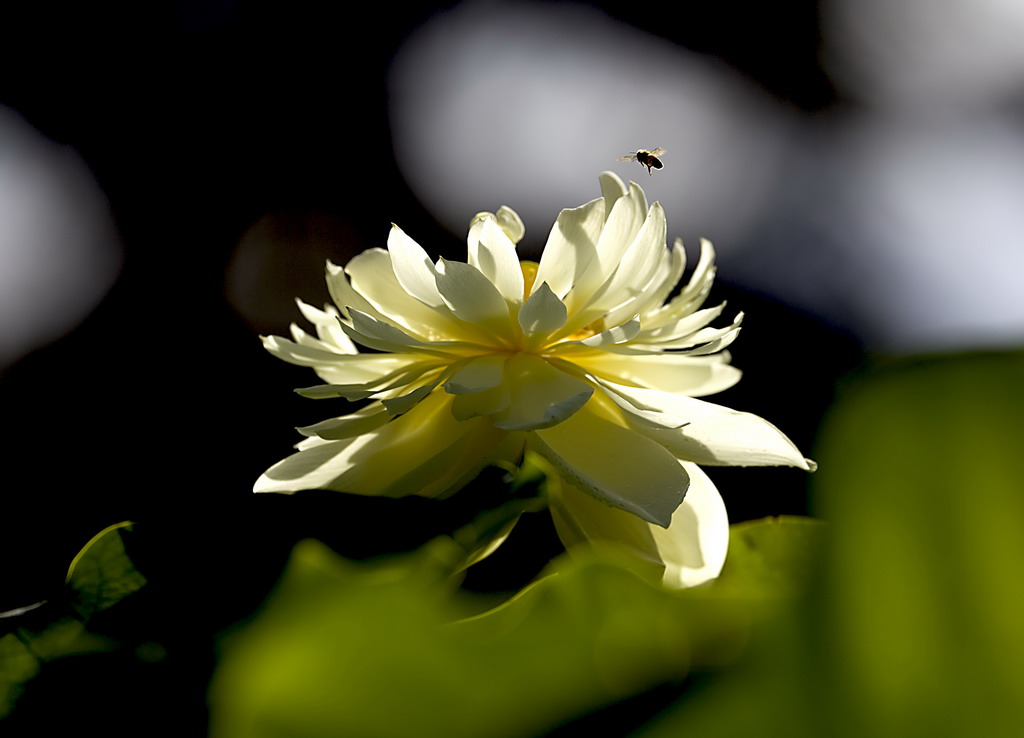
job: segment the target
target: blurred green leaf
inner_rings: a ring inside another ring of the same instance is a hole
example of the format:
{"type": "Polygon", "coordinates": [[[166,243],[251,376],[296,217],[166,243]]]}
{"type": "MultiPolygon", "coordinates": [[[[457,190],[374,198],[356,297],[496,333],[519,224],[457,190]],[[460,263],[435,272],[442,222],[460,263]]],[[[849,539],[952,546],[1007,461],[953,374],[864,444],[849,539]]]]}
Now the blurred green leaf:
{"type": "Polygon", "coordinates": [[[780,516],[744,522],[730,526],[729,552],[721,574],[711,586],[721,593],[729,592],[743,595],[773,599],[791,597],[801,593],[819,566],[828,527],[820,520],[795,516],[780,516]]]}
{"type": "Polygon", "coordinates": [[[522,736],[536,734],[594,708],[687,674],[695,666],[714,666],[733,660],[748,640],[751,622],[748,608],[699,592],[673,592],[649,583],[626,569],[615,552],[605,550],[558,560],[551,573],[502,606],[481,616],[459,619],[474,607],[426,576],[417,555],[371,566],[344,561],[315,541],[299,544],[279,588],[257,620],[224,644],[225,655],[211,687],[212,736],[288,736],[522,736]]]}
{"type": "Polygon", "coordinates": [[[817,498],[825,516],[836,521],[823,614],[832,627],[820,636],[819,649],[830,658],[837,679],[832,688],[849,735],[966,736],[1019,734],[1024,721],[1024,575],[1024,355],[1013,353],[938,358],[904,363],[879,371],[853,388],[835,410],[822,438],[817,498]]]}
{"type": "Polygon", "coordinates": [[[820,469],[815,478],[815,501],[829,524],[820,575],[813,578],[808,597],[777,618],[771,633],[762,632],[744,666],[682,702],[637,736],[656,738],[686,734],[736,737],[754,735],[795,737],[965,738],[1021,735],[1024,719],[1024,455],[1020,452],[1024,417],[1024,354],[1007,353],[943,357],[900,362],[869,372],[845,389],[825,426],[817,453],[820,469]]]}
{"type": "Polygon", "coordinates": [[[122,522],[108,527],[93,537],[77,555],[70,566],[67,578],[67,584],[73,594],[72,608],[86,621],[96,613],[106,609],[142,587],[146,582],[145,577],[137,570],[125,551],[124,543],[121,536],[123,531],[131,530],[132,522],[122,522]]]}
{"type": "Polygon", "coordinates": [[[66,618],[50,624],[38,632],[28,627],[19,628],[0,638],[0,719],[7,715],[24,689],[25,684],[38,674],[45,662],[58,658],[110,649],[114,645],[109,639],[89,633],[80,621],[66,618]]]}
{"type": "Polygon", "coordinates": [[[84,622],[97,613],[110,607],[144,585],[146,580],[135,568],[126,553],[121,535],[132,524],[125,522],[108,527],[92,538],[76,556],[69,568],[66,585],[68,599],[63,602],[43,602],[1,614],[12,631],[0,638],[0,719],[8,714],[27,682],[38,674],[45,662],[69,656],[107,650],[115,647],[113,640],[87,631],[84,622]],[[77,617],[68,617],[69,607],[77,617]]]}

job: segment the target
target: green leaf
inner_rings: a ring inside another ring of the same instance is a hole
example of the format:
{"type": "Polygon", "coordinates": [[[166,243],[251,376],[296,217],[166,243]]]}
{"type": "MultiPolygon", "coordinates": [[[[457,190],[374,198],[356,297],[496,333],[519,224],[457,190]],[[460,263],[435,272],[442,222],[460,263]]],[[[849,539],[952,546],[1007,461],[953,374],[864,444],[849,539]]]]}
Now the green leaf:
{"type": "Polygon", "coordinates": [[[133,523],[123,522],[108,527],[93,537],[77,555],[70,566],[67,578],[67,584],[73,594],[72,608],[84,619],[88,620],[96,613],[108,608],[142,587],[146,582],[145,577],[137,570],[125,551],[122,532],[131,529],[133,523]]]}
{"type": "Polygon", "coordinates": [[[828,527],[822,521],[810,518],[793,516],[778,516],[731,525],[728,555],[720,577],[711,586],[720,593],[729,593],[764,598],[792,597],[802,592],[819,566],[828,527]]]}
{"type": "Polygon", "coordinates": [[[315,541],[298,545],[280,587],[256,622],[225,642],[224,655],[210,692],[213,737],[445,735],[452,738],[500,735],[516,736],[538,734],[591,709],[670,680],[682,678],[697,666],[716,665],[734,658],[749,638],[749,612],[707,596],[661,589],[628,571],[611,551],[559,559],[550,574],[501,607],[477,617],[459,619],[475,605],[443,586],[444,567],[424,567],[418,554],[373,566],[345,562],[315,541]]]}
{"type": "Polygon", "coordinates": [[[996,353],[911,360],[870,371],[845,388],[825,425],[816,457],[821,463],[813,482],[818,512],[829,521],[820,566],[804,596],[778,615],[771,633],[761,633],[742,667],[680,703],[636,738],[700,735],[735,738],[753,735],[804,738],[835,737],[964,738],[1019,735],[1024,721],[1024,501],[1021,430],[1024,419],[1024,353],[996,353]]]}
{"type": "Polygon", "coordinates": [[[24,689],[24,684],[37,675],[45,662],[62,657],[111,649],[114,645],[110,640],[87,632],[81,622],[70,618],[66,618],[50,624],[38,633],[27,627],[20,628],[0,638],[0,719],[7,715],[24,689]]]}

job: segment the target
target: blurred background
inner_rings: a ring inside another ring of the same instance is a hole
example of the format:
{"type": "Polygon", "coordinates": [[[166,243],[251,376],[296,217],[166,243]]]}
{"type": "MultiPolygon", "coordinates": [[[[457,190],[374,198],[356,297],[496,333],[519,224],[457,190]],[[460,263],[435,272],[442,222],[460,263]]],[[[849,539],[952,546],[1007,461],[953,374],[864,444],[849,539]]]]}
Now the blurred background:
{"type": "MultiPolygon", "coordinates": [[[[1018,347],[1024,330],[1024,6],[1011,0],[814,0],[677,3],[667,16],[628,2],[552,3],[485,0],[378,8],[298,1],[180,0],[146,4],[52,4],[2,12],[0,39],[0,447],[5,460],[0,610],[37,602],[61,586],[69,559],[95,532],[111,523],[131,518],[151,531],[139,565],[185,611],[202,612],[186,628],[212,634],[250,612],[273,584],[294,541],[315,535],[355,558],[414,545],[447,515],[417,501],[347,501],[336,495],[254,496],[251,482],[297,440],[294,428],[342,411],[292,394],[313,376],[266,355],[257,338],[300,319],[293,299],[324,303],[323,265],[384,244],[392,220],[435,255],[462,258],[467,221],[477,212],[509,204],[526,221],[525,256],[538,256],[557,211],[596,198],[598,172],[608,169],[637,182],[667,209],[670,236],[681,236],[694,259],[699,236],[713,240],[720,258],[716,298],[748,316],[732,352],[745,380],[714,401],[768,418],[810,455],[838,382],[871,355],[897,356],[1018,347]],[[666,167],[653,176],[621,155],[660,145],[666,167]]],[[[809,512],[805,474],[787,469],[711,469],[735,520],[809,512]]],[[[175,611],[147,637],[166,643],[182,672],[199,676],[213,664],[213,649],[174,651],[184,617],[175,611]]],[[[203,719],[202,692],[182,685],[183,718],[203,719]]]]}

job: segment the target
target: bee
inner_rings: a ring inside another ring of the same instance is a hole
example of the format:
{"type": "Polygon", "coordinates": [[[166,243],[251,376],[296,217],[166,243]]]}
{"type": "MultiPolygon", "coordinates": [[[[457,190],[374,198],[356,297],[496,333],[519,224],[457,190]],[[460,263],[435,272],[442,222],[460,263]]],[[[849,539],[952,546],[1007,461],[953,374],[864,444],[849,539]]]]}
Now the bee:
{"type": "Polygon", "coordinates": [[[652,169],[663,169],[663,164],[659,157],[663,156],[666,152],[664,148],[659,147],[652,150],[641,149],[633,153],[618,158],[619,161],[638,161],[641,165],[648,168],[649,175],[652,175],[652,169]]]}

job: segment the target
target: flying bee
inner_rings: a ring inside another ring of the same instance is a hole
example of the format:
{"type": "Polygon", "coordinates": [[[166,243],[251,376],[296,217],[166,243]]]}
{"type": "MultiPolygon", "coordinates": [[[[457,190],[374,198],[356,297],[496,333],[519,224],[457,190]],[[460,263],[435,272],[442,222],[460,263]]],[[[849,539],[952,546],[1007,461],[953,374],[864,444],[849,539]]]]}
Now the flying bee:
{"type": "Polygon", "coordinates": [[[631,154],[617,158],[620,161],[637,161],[643,166],[648,168],[649,175],[652,175],[652,169],[663,169],[663,164],[659,157],[663,156],[666,152],[664,148],[659,147],[652,150],[641,149],[631,154]]]}

